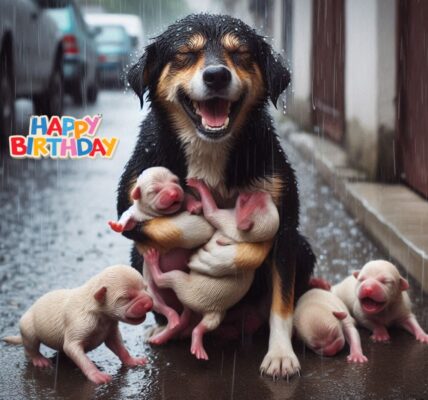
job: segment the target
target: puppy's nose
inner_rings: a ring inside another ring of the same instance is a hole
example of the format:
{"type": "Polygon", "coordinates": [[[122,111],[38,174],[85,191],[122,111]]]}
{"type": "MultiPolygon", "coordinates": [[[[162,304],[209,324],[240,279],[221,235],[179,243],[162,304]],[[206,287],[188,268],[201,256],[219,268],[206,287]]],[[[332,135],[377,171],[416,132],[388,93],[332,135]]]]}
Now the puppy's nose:
{"type": "Polygon", "coordinates": [[[206,85],[210,88],[215,90],[219,90],[224,88],[228,86],[232,78],[231,73],[227,67],[221,66],[210,66],[205,69],[203,73],[203,79],[206,85]]]}
{"type": "Polygon", "coordinates": [[[367,296],[371,296],[373,293],[373,288],[370,286],[364,286],[362,289],[362,295],[366,297],[367,296]]]}

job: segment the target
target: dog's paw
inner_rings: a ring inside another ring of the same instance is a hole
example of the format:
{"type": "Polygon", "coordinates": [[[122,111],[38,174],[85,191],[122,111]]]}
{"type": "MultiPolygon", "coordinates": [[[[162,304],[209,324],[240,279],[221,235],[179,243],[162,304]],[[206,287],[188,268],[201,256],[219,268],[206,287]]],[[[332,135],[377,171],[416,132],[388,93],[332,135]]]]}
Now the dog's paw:
{"type": "Polygon", "coordinates": [[[300,364],[298,359],[296,355],[292,352],[281,352],[279,351],[275,352],[271,351],[266,354],[260,367],[260,371],[261,375],[266,375],[271,377],[275,380],[279,378],[288,378],[300,373],[300,364]]]}

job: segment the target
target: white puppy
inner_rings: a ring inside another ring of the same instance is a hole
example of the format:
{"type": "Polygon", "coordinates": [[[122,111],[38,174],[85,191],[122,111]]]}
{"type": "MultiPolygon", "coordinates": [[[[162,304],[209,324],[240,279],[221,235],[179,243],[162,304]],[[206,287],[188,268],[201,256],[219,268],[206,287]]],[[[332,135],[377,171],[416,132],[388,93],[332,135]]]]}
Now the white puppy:
{"type": "Polygon", "coordinates": [[[368,263],[359,271],[354,272],[352,276],[348,277],[343,281],[332,288],[333,293],[341,298],[359,324],[372,331],[372,340],[382,342],[390,340],[387,328],[394,325],[405,329],[415,336],[417,340],[423,343],[428,343],[428,336],[420,326],[411,310],[411,301],[406,291],[409,287],[408,281],[402,277],[394,265],[384,260],[376,260],[368,263]]]}
{"type": "Polygon", "coordinates": [[[91,381],[97,384],[106,383],[113,379],[109,375],[98,370],[85,353],[97,347],[104,342],[119,358],[126,365],[131,366],[144,365],[146,361],[142,358],[134,358],[129,354],[122,341],[117,321],[135,325],[142,323],[145,319],[146,313],[152,309],[152,300],[146,291],[146,285],[141,275],[132,267],[121,265],[115,265],[107,268],[89,280],[83,285],[77,288],[56,290],[48,293],[39,298],[22,317],[20,321],[20,328],[21,336],[6,337],[3,340],[11,344],[23,344],[27,356],[31,359],[34,366],[41,367],[51,367],[51,361],[42,355],[39,350],[41,342],[52,349],[65,352],[91,381]]]}
{"type": "Polygon", "coordinates": [[[345,304],[336,296],[328,291],[320,289],[312,289],[301,296],[297,303],[294,315],[294,326],[298,335],[308,347],[318,354],[326,356],[332,356],[342,350],[346,340],[350,347],[350,353],[346,359],[351,362],[366,362],[367,360],[362,351],[359,333],[355,327],[355,321],[349,314],[345,304]]]}

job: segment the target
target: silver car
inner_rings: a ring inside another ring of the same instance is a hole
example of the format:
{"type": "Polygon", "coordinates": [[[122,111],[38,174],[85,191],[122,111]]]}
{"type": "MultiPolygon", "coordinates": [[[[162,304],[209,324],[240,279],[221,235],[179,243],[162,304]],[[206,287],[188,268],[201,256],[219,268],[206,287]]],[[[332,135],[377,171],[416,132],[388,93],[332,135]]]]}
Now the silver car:
{"type": "Polygon", "coordinates": [[[60,33],[54,21],[46,14],[45,9],[51,2],[47,0],[0,0],[0,136],[4,137],[10,135],[14,128],[14,102],[16,98],[23,97],[32,98],[34,105],[35,113],[42,115],[61,115],[63,110],[63,74],[62,70],[63,58],[63,47],[60,33]]]}

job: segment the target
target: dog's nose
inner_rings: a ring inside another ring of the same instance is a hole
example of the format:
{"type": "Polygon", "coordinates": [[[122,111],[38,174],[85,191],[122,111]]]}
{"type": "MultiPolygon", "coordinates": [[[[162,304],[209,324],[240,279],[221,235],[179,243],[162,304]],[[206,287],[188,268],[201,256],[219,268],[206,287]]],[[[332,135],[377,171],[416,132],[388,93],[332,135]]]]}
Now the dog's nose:
{"type": "Polygon", "coordinates": [[[232,77],[229,69],[223,66],[210,66],[205,69],[203,73],[203,79],[205,83],[208,87],[212,89],[219,90],[224,88],[228,86],[230,82],[232,77]]]}

